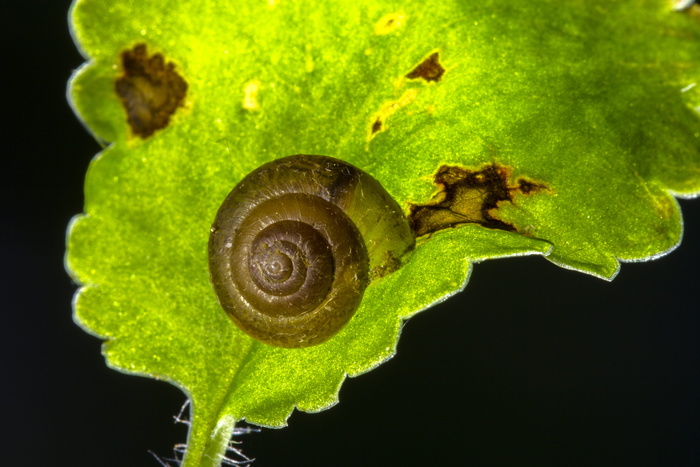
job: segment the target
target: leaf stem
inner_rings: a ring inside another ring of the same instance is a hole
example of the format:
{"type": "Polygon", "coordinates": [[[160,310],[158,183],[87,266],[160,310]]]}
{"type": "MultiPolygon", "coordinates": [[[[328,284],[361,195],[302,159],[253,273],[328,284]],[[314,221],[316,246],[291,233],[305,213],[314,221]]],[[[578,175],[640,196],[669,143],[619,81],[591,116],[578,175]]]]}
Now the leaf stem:
{"type": "Polygon", "coordinates": [[[199,453],[187,451],[183,460],[182,467],[220,467],[226,456],[230,441],[236,422],[235,418],[231,416],[224,416],[217,424],[212,432],[208,441],[199,453]]]}

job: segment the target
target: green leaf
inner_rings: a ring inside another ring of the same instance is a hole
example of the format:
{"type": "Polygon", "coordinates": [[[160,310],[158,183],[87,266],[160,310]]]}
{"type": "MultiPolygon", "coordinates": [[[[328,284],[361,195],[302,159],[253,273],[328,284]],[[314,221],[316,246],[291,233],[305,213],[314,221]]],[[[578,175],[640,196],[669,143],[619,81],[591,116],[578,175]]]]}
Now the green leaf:
{"type": "Polygon", "coordinates": [[[402,321],[463,288],[474,260],[538,253],[557,264],[611,280],[622,261],[646,260],[668,252],[679,243],[682,231],[680,211],[672,195],[692,197],[700,192],[700,128],[698,124],[700,27],[693,12],[677,12],[669,0],[621,1],[363,1],[138,1],[76,0],[71,13],[74,36],[89,62],[71,80],[70,100],[95,137],[111,143],[91,164],[87,177],[85,214],[76,218],[69,229],[67,266],[82,287],[75,302],[75,318],[85,329],[105,339],[104,353],[110,365],[124,371],[167,380],[181,387],[192,400],[192,422],[185,465],[217,465],[236,420],[281,427],[292,410],[319,411],[334,404],[343,379],[368,371],[393,355],[402,321]],[[471,219],[469,223],[430,223],[407,266],[369,286],[356,316],[335,338],[315,347],[285,350],[258,343],[236,328],[221,309],[208,281],[207,246],[210,225],[222,200],[242,177],[266,161],[297,153],[328,155],[346,160],[374,175],[406,210],[441,204],[433,178],[442,165],[462,173],[456,204],[442,204],[441,216],[471,219]],[[151,114],[138,102],[156,100],[161,111],[151,114]],[[161,84],[147,84],[144,73],[161,84]]]}

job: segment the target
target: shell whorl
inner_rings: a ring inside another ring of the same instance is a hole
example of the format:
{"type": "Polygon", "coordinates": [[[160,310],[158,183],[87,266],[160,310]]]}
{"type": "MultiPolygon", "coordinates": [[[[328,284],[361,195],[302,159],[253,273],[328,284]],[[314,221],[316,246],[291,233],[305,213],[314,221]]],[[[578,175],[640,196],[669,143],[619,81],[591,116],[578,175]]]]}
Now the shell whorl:
{"type": "Polygon", "coordinates": [[[240,329],[266,344],[283,347],[305,347],[321,343],[334,335],[350,320],[360,304],[365,289],[372,280],[396,269],[407,252],[413,248],[414,238],[401,209],[375,179],[350,164],[325,156],[297,155],[279,159],[264,165],[249,174],[232,190],[219,209],[212,227],[209,243],[209,262],[212,285],[222,307],[240,329]]]}

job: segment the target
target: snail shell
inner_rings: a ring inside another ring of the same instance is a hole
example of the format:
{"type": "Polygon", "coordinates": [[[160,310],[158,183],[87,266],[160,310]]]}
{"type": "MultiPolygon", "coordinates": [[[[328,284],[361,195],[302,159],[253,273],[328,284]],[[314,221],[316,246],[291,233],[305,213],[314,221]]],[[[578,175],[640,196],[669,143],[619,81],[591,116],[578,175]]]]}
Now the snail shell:
{"type": "Polygon", "coordinates": [[[230,193],[221,205],[211,229],[209,244],[209,264],[212,285],[222,307],[237,326],[251,336],[267,344],[290,348],[316,345],[332,337],[349,321],[359,306],[365,289],[371,281],[397,269],[415,244],[414,236],[399,205],[373,177],[348,163],[326,156],[296,155],[276,160],[260,167],[245,177],[230,193]]]}

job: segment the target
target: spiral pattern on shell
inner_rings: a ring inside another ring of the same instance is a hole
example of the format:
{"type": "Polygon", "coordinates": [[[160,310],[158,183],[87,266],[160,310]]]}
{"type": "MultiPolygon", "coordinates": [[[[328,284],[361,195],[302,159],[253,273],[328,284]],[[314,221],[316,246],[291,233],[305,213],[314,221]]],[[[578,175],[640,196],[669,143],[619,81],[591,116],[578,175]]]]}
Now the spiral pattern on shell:
{"type": "Polygon", "coordinates": [[[335,335],[351,318],[360,305],[364,291],[371,281],[396,269],[414,245],[413,234],[400,207],[375,179],[350,164],[325,156],[296,155],[276,160],[262,166],[245,177],[231,192],[220,207],[212,226],[209,244],[209,260],[212,285],[222,307],[237,326],[251,336],[267,344],[283,347],[305,347],[321,343],[335,335]]]}

